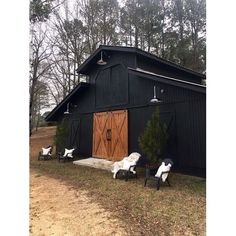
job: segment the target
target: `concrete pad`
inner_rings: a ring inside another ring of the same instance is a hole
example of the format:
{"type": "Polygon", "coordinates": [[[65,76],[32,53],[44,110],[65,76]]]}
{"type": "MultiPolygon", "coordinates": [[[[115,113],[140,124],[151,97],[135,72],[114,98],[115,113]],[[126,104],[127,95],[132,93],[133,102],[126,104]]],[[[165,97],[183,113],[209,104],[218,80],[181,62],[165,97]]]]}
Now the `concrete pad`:
{"type": "Polygon", "coordinates": [[[114,163],[113,161],[109,161],[104,159],[94,158],[90,157],[90,158],[74,161],[73,160],[73,164],[85,166],[101,169],[102,169],[106,170],[111,171],[112,165],[114,163]]]}

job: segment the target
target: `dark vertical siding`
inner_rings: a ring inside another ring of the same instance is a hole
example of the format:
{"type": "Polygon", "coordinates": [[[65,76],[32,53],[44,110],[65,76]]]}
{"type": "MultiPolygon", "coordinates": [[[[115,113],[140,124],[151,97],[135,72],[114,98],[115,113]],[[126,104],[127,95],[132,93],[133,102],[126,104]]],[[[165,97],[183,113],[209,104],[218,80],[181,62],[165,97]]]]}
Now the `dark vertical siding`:
{"type": "Polygon", "coordinates": [[[146,106],[148,107],[129,109],[128,118],[128,131],[129,137],[128,142],[129,148],[129,153],[137,151],[141,153],[142,153],[139,147],[138,142],[138,138],[143,132],[146,126],[148,121],[151,117],[152,114],[154,110],[154,107],[146,106]]]}
{"type": "Polygon", "coordinates": [[[111,68],[111,70],[110,77],[111,75],[110,82],[111,100],[112,104],[116,105],[129,103],[128,102],[128,78],[126,69],[120,64],[118,64],[111,68]]]}
{"type": "Polygon", "coordinates": [[[96,78],[96,87],[95,94],[96,92],[95,99],[96,107],[100,107],[109,106],[110,104],[111,91],[110,88],[110,68],[105,69],[100,71],[99,72],[96,78]]]}
{"type": "Polygon", "coordinates": [[[72,120],[70,123],[69,141],[69,146],[74,148],[78,148],[79,146],[80,138],[79,133],[81,125],[80,124],[81,120],[79,119],[77,120],[72,120]]]}
{"type": "MultiPolygon", "coordinates": [[[[130,76],[130,83],[134,86],[130,86],[130,104],[135,105],[146,105],[148,108],[148,102],[153,94],[153,86],[156,84],[157,90],[157,97],[163,101],[159,104],[160,110],[160,116],[163,122],[169,123],[168,119],[173,118],[173,120],[169,132],[170,136],[168,152],[175,160],[175,165],[177,169],[185,170],[195,174],[205,175],[206,161],[206,115],[205,94],[200,93],[185,89],[161,83],[155,83],[155,81],[149,81],[140,77],[130,76]],[[161,89],[163,89],[164,93],[161,93],[161,89]]],[[[146,108],[146,109],[137,108],[136,110],[130,110],[130,120],[129,125],[131,125],[130,130],[130,148],[133,149],[138,148],[137,141],[132,140],[137,138],[145,127],[144,123],[147,122],[147,117],[151,117],[150,113],[153,109],[146,108]]]]}
{"type": "MultiPolygon", "coordinates": [[[[146,127],[148,121],[150,120],[153,113],[157,107],[155,106],[147,106],[145,107],[135,108],[129,110],[129,153],[136,151],[140,152],[142,155],[142,163],[146,163],[146,157],[144,153],[140,150],[138,142],[138,139],[143,132],[146,127]]],[[[164,106],[163,105],[159,105],[160,113],[160,118],[163,124],[165,124],[168,128],[169,140],[168,145],[168,149],[165,153],[171,155],[174,160],[175,163],[177,163],[176,146],[176,140],[175,117],[175,113],[172,109],[172,107],[168,105],[164,106]]]]}
{"type": "Polygon", "coordinates": [[[149,104],[149,102],[153,95],[153,88],[154,82],[148,80],[148,81],[144,79],[140,79],[134,75],[130,74],[129,75],[129,105],[132,106],[144,106],[149,104]]]}
{"type": "Polygon", "coordinates": [[[124,66],[120,64],[116,64],[103,70],[100,70],[95,79],[95,104],[96,108],[100,108],[124,104],[128,104],[128,84],[127,71],[124,67],[124,66]]]}
{"type": "Polygon", "coordinates": [[[78,114],[77,112],[77,117],[75,121],[73,118],[69,121],[70,131],[68,138],[68,144],[67,148],[76,148],[77,155],[78,154],[82,156],[91,156],[92,154],[92,131],[93,125],[92,127],[93,121],[92,114],[78,114]]]}
{"type": "Polygon", "coordinates": [[[79,151],[80,155],[87,157],[88,157],[92,156],[92,137],[93,131],[92,133],[93,127],[93,114],[83,114],[85,115],[81,115],[81,121],[80,138],[80,142],[79,151]]]}
{"type": "Polygon", "coordinates": [[[141,56],[137,56],[137,67],[142,69],[148,71],[166,76],[167,76],[184,80],[192,82],[201,84],[201,78],[198,77],[193,75],[177,69],[173,67],[167,65],[160,62],[157,62],[150,59],[145,58],[141,56]]]}

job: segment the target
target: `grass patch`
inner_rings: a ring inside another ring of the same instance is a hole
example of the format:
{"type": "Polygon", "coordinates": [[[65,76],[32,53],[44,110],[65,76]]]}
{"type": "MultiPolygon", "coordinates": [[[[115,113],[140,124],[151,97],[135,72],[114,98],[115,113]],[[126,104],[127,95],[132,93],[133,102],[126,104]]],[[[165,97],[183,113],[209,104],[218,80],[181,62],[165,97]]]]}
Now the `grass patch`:
{"type": "Polygon", "coordinates": [[[205,235],[205,220],[206,216],[205,209],[206,204],[205,179],[174,173],[171,174],[170,179],[172,187],[162,186],[158,192],[156,189],[155,184],[150,181],[146,187],[144,187],[144,169],[137,169],[139,175],[137,180],[133,178],[127,182],[123,180],[116,180],[112,179],[112,174],[107,171],[81,166],[78,166],[71,163],[60,163],[55,160],[45,161],[37,161],[37,155],[32,155],[38,152],[45,141],[45,145],[50,144],[49,140],[35,138],[31,140],[31,157],[30,164],[31,168],[37,169],[39,174],[48,175],[66,182],[68,185],[88,191],[91,198],[100,204],[106,209],[112,212],[114,216],[122,220],[127,226],[127,232],[129,229],[131,235],[205,235]]]}

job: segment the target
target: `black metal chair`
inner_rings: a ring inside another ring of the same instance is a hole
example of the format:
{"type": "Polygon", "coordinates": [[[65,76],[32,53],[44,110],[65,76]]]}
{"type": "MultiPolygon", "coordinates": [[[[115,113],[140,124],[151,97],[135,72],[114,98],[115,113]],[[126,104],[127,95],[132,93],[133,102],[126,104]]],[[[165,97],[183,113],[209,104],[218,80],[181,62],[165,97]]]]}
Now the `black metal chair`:
{"type": "MultiPolygon", "coordinates": [[[[158,168],[153,169],[151,168],[146,167],[146,175],[145,179],[144,188],[146,185],[148,180],[152,180],[152,181],[156,182],[156,186],[158,191],[160,188],[161,183],[167,182],[166,183],[169,185],[167,186],[171,186],[169,180],[169,174],[171,170],[171,168],[169,171],[165,171],[161,172],[160,176],[158,177],[155,176],[156,171],[157,173],[158,168]],[[163,175],[166,174],[167,174],[167,176],[164,182],[163,179],[163,175]],[[154,175],[150,172],[155,172],[154,175]]],[[[168,158],[169,159],[164,159],[162,162],[166,163],[164,164],[166,165],[170,164],[171,166],[172,167],[174,163],[173,162],[172,160],[168,158]]]]}
{"type": "Polygon", "coordinates": [[[116,175],[118,179],[124,178],[126,182],[127,181],[128,181],[129,178],[137,178],[137,173],[136,168],[137,164],[135,165],[131,165],[128,170],[122,169],[119,170],[116,175]],[[132,172],[134,171],[135,173],[132,172]]]}
{"type": "Polygon", "coordinates": [[[39,152],[38,159],[39,160],[48,160],[52,159],[52,156],[53,146],[50,145],[45,148],[46,149],[50,148],[50,150],[45,154],[44,155],[43,150],[39,152]]]}
{"type": "Polygon", "coordinates": [[[142,155],[136,152],[132,152],[128,157],[126,157],[122,160],[114,163],[113,166],[112,172],[114,173],[113,176],[113,178],[125,178],[125,179],[127,182],[129,178],[133,177],[137,178],[137,173],[136,169],[137,163],[138,163],[141,156],[142,155]]]}
{"type": "MultiPolygon", "coordinates": [[[[74,159],[75,147],[74,149],[73,147],[73,151],[69,152],[66,153],[66,155],[63,154],[65,154],[66,150],[70,150],[68,149],[65,148],[64,152],[58,152],[57,154],[57,158],[59,162],[62,161],[64,162],[69,161],[73,161],[74,159]]],[[[71,148],[70,151],[71,150],[72,150],[71,148]]]]}

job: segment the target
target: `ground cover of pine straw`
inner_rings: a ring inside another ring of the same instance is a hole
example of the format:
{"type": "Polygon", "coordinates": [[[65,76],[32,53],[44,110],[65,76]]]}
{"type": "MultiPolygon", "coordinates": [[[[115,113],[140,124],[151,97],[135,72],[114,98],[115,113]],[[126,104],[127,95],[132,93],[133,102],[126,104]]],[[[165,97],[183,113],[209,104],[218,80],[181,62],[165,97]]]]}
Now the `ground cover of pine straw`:
{"type": "Polygon", "coordinates": [[[78,188],[89,192],[89,196],[106,209],[111,212],[127,226],[127,231],[132,235],[206,235],[206,181],[202,178],[184,175],[176,173],[171,173],[170,179],[172,187],[162,186],[158,192],[154,183],[148,183],[147,187],[143,187],[144,181],[144,170],[140,168],[138,171],[139,176],[138,179],[132,179],[127,182],[123,180],[116,180],[112,179],[112,174],[107,171],[75,165],[70,162],[66,163],[60,163],[56,160],[44,161],[38,161],[37,156],[41,147],[51,144],[55,133],[55,127],[49,127],[40,129],[34,133],[30,141],[30,168],[34,169],[43,175],[49,176],[60,180],[76,189],[78,188]]]}

